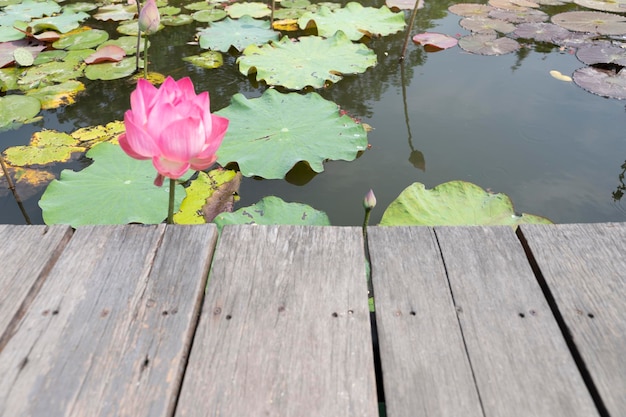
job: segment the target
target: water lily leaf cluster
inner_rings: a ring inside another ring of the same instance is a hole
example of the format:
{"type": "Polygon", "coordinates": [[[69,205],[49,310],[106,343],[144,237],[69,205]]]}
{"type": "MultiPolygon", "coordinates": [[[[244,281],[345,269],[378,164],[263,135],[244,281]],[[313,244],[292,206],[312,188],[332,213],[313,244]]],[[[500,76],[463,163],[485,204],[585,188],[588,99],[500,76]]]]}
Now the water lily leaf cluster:
{"type": "Polygon", "coordinates": [[[270,29],[270,22],[268,21],[254,19],[250,16],[246,15],[239,19],[232,19],[228,18],[198,32],[199,44],[202,48],[217,51],[227,52],[232,47],[240,51],[252,44],[258,45],[279,39],[279,33],[270,29]]]}

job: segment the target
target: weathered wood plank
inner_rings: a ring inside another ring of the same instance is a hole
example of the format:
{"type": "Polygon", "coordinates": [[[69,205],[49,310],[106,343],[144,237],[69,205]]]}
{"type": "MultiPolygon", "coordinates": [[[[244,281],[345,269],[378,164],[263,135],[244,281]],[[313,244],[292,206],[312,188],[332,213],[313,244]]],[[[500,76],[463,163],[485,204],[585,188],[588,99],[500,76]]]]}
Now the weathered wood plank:
{"type": "Polygon", "coordinates": [[[626,304],[626,223],[543,226],[523,226],[520,230],[547,285],[575,346],[582,358],[605,407],[611,416],[623,416],[626,412],[626,304]]]}
{"type": "Polygon", "coordinates": [[[0,352],[15,331],[18,323],[27,310],[47,276],[50,269],[54,264],[72,235],[72,229],[68,226],[32,226],[0,225],[0,258],[1,262],[0,285],[0,352]]]}
{"type": "Polygon", "coordinates": [[[443,263],[432,227],[373,227],[368,229],[369,250],[372,264],[372,280],[374,292],[379,343],[383,373],[386,408],[388,417],[459,416],[471,417],[483,415],[461,333],[443,263]]]}
{"type": "Polygon", "coordinates": [[[167,416],[172,415],[208,272],[212,251],[217,235],[214,225],[188,227],[127,225],[79,228],[54,267],[16,333],[0,355],[0,416],[167,416]]]}
{"type": "Polygon", "coordinates": [[[226,226],[222,232],[212,267],[207,293],[176,412],[177,416],[378,416],[362,235],[359,228],[338,228],[278,226],[226,226]]]}
{"type": "Polygon", "coordinates": [[[522,247],[511,227],[448,227],[434,228],[441,249],[465,342],[484,410],[485,416],[584,417],[599,415],[594,404],[525,255],[522,247]]]}

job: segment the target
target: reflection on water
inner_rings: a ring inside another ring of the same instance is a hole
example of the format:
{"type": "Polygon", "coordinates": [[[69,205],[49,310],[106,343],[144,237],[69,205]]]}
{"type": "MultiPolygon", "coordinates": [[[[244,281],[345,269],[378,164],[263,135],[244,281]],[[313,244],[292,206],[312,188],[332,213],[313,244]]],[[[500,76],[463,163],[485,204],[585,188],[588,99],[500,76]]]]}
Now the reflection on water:
{"type": "MultiPolygon", "coordinates": [[[[617,202],[623,195],[626,118],[623,103],[591,95],[571,83],[560,82],[549,75],[551,69],[568,75],[583,65],[575,57],[549,45],[529,45],[514,54],[492,57],[470,55],[458,48],[427,54],[421,46],[410,43],[403,65],[397,62],[405,35],[398,34],[366,42],[378,55],[378,65],[363,74],[348,76],[338,83],[318,91],[324,98],[334,101],[345,111],[375,128],[368,136],[372,147],[353,162],[326,162],[324,172],[312,176],[305,165],[296,167],[289,175],[288,181],[243,179],[238,206],[253,204],[265,195],[276,195],[287,201],[304,202],[327,212],[334,225],[359,225],[362,220],[362,197],[371,188],[376,193],[378,204],[372,213],[371,224],[378,223],[385,207],[406,187],[417,180],[429,188],[450,180],[468,180],[486,189],[509,194],[516,206],[516,211],[543,215],[557,222],[626,221],[626,213],[617,202]]],[[[236,55],[225,55],[224,66],[213,70],[201,69],[183,61],[180,57],[198,54],[199,46],[191,45],[197,28],[206,25],[197,23],[188,26],[168,27],[152,36],[151,70],[176,77],[190,76],[199,91],[209,90],[213,111],[227,106],[234,94],[241,93],[250,98],[260,96],[265,88],[236,70],[236,55]]],[[[93,82],[84,79],[86,90],[73,106],[44,113],[44,121],[0,134],[0,148],[27,143],[32,133],[45,128],[70,132],[78,128],[122,119],[135,85],[127,81],[93,82]]],[[[429,2],[419,11],[413,32],[435,31],[454,36],[468,33],[458,26],[459,16],[448,14],[447,9],[455,1],[429,2]]],[[[24,219],[8,188],[0,189],[0,223],[25,223],[24,219]]],[[[37,203],[42,191],[25,198],[25,207],[33,222],[42,223],[37,203]]],[[[80,169],[90,163],[83,159],[70,164],[71,169],[80,169]]],[[[112,24],[89,21],[97,27],[112,30],[112,24]]],[[[381,6],[381,1],[368,1],[363,6],[381,6]]],[[[57,175],[64,166],[57,166],[52,169],[57,175]]]]}

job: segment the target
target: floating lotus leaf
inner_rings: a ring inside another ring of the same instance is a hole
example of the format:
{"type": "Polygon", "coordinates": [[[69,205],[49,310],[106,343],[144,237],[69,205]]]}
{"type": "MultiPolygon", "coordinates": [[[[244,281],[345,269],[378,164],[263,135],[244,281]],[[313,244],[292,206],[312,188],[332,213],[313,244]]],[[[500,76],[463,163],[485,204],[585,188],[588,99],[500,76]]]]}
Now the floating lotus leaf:
{"type": "Polygon", "coordinates": [[[11,26],[0,26],[0,42],[6,42],[18,40],[25,38],[26,35],[22,32],[16,29],[11,26]]]}
{"type": "Polygon", "coordinates": [[[51,17],[48,17],[34,20],[31,22],[31,26],[34,33],[36,33],[46,29],[52,29],[62,33],[66,33],[79,27],[81,23],[90,17],[89,15],[83,12],[76,12],[78,13],[64,11],[62,14],[51,17]]]}
{"type": "Polygon", "coordinates": [[[181,14],[173,16],[162,16],[160,22],[165,26],[181,26],[189,24],[193,22],[194,20],[192,16],[184,14],[181,14]]]}
{"type": "Polygon", "coordinates": [[[110,4],[112,5],[106,5],[99,8],[97,13],[92,16],[96,19],[106,21],[106,20],[119,21],[124,21],[128,20],[133,19],[136,14],[137,10],[137,5],[110,4]]]}
{"type": "Polygon", "coordinates": [[[118,62],[112,62],[90,65],[85,68],[85,76],[91,80],[113,80],[127,77],[133,74],[136,70],[136,62],[135,58],[125,58],[118,62]]]}
{"type": "Polygon", "coordinates": [[[63,10],[65,11],[80,12],[88,12],[94,10],[98,8],[98,4],[89,2],[77,2],[65,5],[64,4],[63,10]]]}
{"type": "Polygon", "coordinates": [[[92,64],[106,62],[119,62],[126,56],[126,52],[118,46],[114,45],[108,45],[98,49],[96,52],[85,58],[85,64],[92,64]]]}
{"type": "Polygon", "coordinates": [[[5,158],[12,166],[22,166],[45,165],[53,163],[68,161],[72,156],[72,154],[85,152],[87,148],[75,146],[70,146],[63,144],[54,145],[53,143],[41,146],[18,146],[10,147],[5,150],[5,158]]]}
{"type": "Polygon", "coordinates": [[[45,16],[51,16],[61,11],[61,7],[56,2],[48,0],[49,1],[43,1],[25,0],[17,4],[8,5],[4,8],[4,12],[8,14],[19,15],[24,20],[30,20],[34,18],[39,18],[45,16]]]}
{"type": "Polygon", "coordinates": [[[280,2],[280,6],[283,8],[296,9],[304,9],[310,6],[311,2],[308,0],[284,0],[280,2]]]}
{"type": "Polygon", "coordinates": [[[494,9],[487,14],[491,18],[505,21],[516,24],[525,23],[533,23],[544,22],[548,20],[550,16],[546,13],[540,10],[533,9],[529,9],[522,11],[515,11],[498,9],[494,9]]]}
{"type": "Polygon", "coordinates": [[[536,2],[525,0],[489,0],[488,4],[496,8],[508,10],[521,11],[525,10],[528,8],[537,8],[540,6],[536,2]]]}
{"type": "Polygon", "coordinates": [[[527,39],[532,39],[539,42],[552,42],[556,39],[561,39],[569,36],[572,33],[568,30],[555,24],[539,22],[540,23],[525,23],[518,25],[513,34],[515,37],[527,39]]]}
{"type": "Polygon", "coordinates": [[[412,39],[415,42],[424,45],[429,45],[439,49],[447,49],[456,46],[459,41],[455,38],[447,35],[436,33],[428,32],[430,33],[423,33],[415,35],[412,39]]]}
{"type": "MultiPolygon", "coordinates": [[[[7,167],[10,175],[21,199],[25,200],[30,198],[37,194],[39,188],[47,184],[55,178],[55,175],[50,172],[40,169],[35,169],[19,167],[13,167],[9,165],[7,167]]],[[[0,196],[4,196],[8,193],[9,189],[2,170],[0,170],[0,196]]]]}
{"type": "Polygon", "coordinates": [[[482,55],[500,55],[513,52],[519,49],[520,47],[519,43],[512,39],[508,38],[497,38],[497,35],[493,34],[476,34],[463,37],[459,40],[459,46],[463,49],[469,52],[482,55]]]}
{"type": "Polygon", "coordinates": [[[194,11],[207,10],[215,7],[215,5],[210,3],[206,1],[200,1],[192,3],[183,6],[185,9],[194,11]]]}
{"type": "Polygon", "coordinates": [[[579,69],[574,72],[573,77],[574,83],[587,91],[600,96],[618,99],[626,99],[626,75],[623,70],[616,73],[611,70],[604,70],[592,67],[585,67],[579,69]]]}
{"type": "Polygon", "coordinates": [[[350,2],[343,8],[334,11],[326,7],[321,7],[317,13],[306,13],[298,19],[299,26],[303,29],[307,27],[311,21],[314,21],[319,36],[329,37],[333,35],[338,31],[345,33],[350,40],[358,40],[365,36],[371,36],[378,35],[383,36],[395,33],[401,31],[405,26],[404,12],[393,13],[388,7],[384,6],[379,9],[370,7],[364,7],[355,2],[350,2]]]}
{"type": "Polygon", "coordinates": [[[117,137],[126,130],[123,121],[115,121],[109,123],[105,126],[100,125],[81,128],[71,133],[72,138],[78,141],[81,146],[90,147],[95,144],[100,142],[109,141],[117,143],[117,137]]]}
{"type": "Polygon", "coordinates": [[[241,179],[241,174],[232,170],[215,169],[207,173],[203,172],[199,172],[197,177],[185,190],[186,195],[180,206],[180,211],[174,215],[174,222],[178,224],[202,224],[213,221],[216,215],[223,212],[232,212],[241,179]],[[211,219],[206,219],[208,215],[211,219]]]}
{"type": "Polygon", "coordinates": [[[240,18],[246,15],[256,18],[261,18],[265,17],[270,16],[271,10],[267,4],[259,2],[249,2],[245,3],[234,3],[230,5],[225,7],[225,10],[230,17],[234,19],[240,18]]]}
{"type": "Polygon", "coordinates": [[[330,226],[330,221],[327,215],[322,211],[317,210],[305,204],[297,203],[288,203],[277,197],[273,196],[266,196],[257,203],[247,207],[242,208],[232,213],[223,213],[217,216],[214,221],[220,231],[225,225],[240,224],[279,225],[305,225],[326,226],[330,226]]]}
{"type": "Polygon", "coordinates": [[[462,19],[459,23],[461,27],[467,30],[478,33],[490,33],[494,31],[502,33],[509,33],[516,29],[514,24],[505,21],[494,19],[487,17],[477,16],[462,19]]]}
{"type": "Polygon", "coordinates": [[[452,13],[465,17],[480,16],[486,17],[490,11],[494,10],[494,7],[487,5],[472,3],[459,3],[451,6],[447,9],[452,13]]]}
{"type": "Polygon", "coordinates": [[[218,162],[223,166],[230,162],[236,162],[244,176],[258,176],[269,179],[282,179],[295,164],[301,161],[306,161],[314,172],[322,172],[324,160],[352,160],[367,147],[367,134],[363,126],[345,115],[340,115],[336,104],[326,100],[316,93],[310,93],[304,96],[296,93],[283,94],[268,88],[260,98],[248,99],[241,94],[235,94],[229,107],[216,112],[230,120],[230,125],[222,144],[218,151],[218,162]]]}
{"type": "Polygon", "coordinates": [[[211,69],[221,67],[223,64],[223,57],[221,53],[216,51],[209,51],[198,55],[196,55],[182,58],[183,60],[191,63],[194,65],[204,68],[211,69]]]}
{"type": "Polygon", "coordinates": [[[299,29],[297,22],[297,19],[283,19],[281,20],[275,20],[272,25],[273,29],[283,31],[298,31],[299,29]]]}
{"type": "Polygon", "coordinates": [[[83,74],[84,64],[77,64],[71,61],[64,60],[59,62],[53,61],[32,67],[25,71],[18,80],[18,84],[22,90],[30,90],[35,88],[39,88],[81,77],[83,74]]]}
{"type": "Polygon", "coordinates": [[[41,108],[41,102],[35,98],[18,95],[8,95],[0,98],[0,132],[5,131],[31,121],[39,112],[41,108]]]}
{"type": "MultiPolygon", "coordinates": [[[[101,143],[90,150],[86,156],[94,160],[93,164],[79,172],[64,169],[59,179],[51,182],[38,203],[43,212],[43,219],[46,224],[69,224],[74,227],[91,224],[161,223],[167,216],[169,193],[169,180],[161,188],[153,184],[156,173],[150,160],[135,160],[124,153],[119,146],[108,143],[101,143]]],[[[177,185],[175,208],[179,206],[184,194],[183,188],[177,185]]]]}
{"type": "MultiPolygon", "coordinates": [[[[127,56],[131,56],[136,54],[137,50],[137,36],[123,36],[119,38],[112,40],[108,40],[100,45],[98,49],[103,48],[109,46],[115,46],[119,47],[124,50],[127,56]]],[[[143,52],[144,48],[144,41],[142,40],[139,48],[140,52],[143,52]]],[[[148,46],[151,44],[148,40],[148,46]]]]}
{"type": "Polygon", "coordinates": [[[84,84],[75,80],[70,80],[62,83],[28,91],[26,95],[37,98],[41,103],[41,109],[50,109],[72,104],[75,102],[75,96],[81,91],[85,89],[84,84]]]}
{"type": "Polygon", "coordinates": [[[194,13],[192,15],[193,20],[204,23],[209,22],[215,22],[223,19],[228,15],[226,11],[222,9],[213,8],[206,10],[201,10],[194,13]]]}
{"type": "Polygon", "coordinates": [[[179,7],[169,6],[165,6],[163,7],[159,7],[158,10],[161,18],[168,16],[172,16],[177,15],[183,10],[179,7]]]}
{"type": "Polygon", "coordinates": [[[68,55],[68,51],[58,50],[47,50],[49,51],[44,51],[38,54],[34,61],[34,65],[39,65],[54,61],[63,61],[66,56],[68,55]]]}
{"type": "Polygon", "coordinates": [[[201,48],[227,52],[231,46],[240,51],[252,43],[257,45],[278,40],[280,33],[271,30],[269,21],[256,20],[251,17],[246,15],[239,19],[235,20],[228,18],[221,22],[215,23],[209,27],[198,32],[199,42],[201,48]]]}
{"type": "Polygon", "coordinates": [[[487,192],[477,185],[463,181],[451,181],[437,186],[430,190],[426,189],[423,183],[415,183],[405,189],[387,208],[382,217],[380,225],[387,226],[416,225],[438,226],[449,225],[505,225],[516,226],[520,224],[533,223],[547,224],[552,222],[545,218],[527,214],[516,214],[512,202],[508,196],[500,193],[496,194],[487,192]]]}
{"type": "Polygon", "coordinates": [[[626,0],[574,0],[574,3],[587,8],[603,11],[609,12],[626,13],[626,0]]]}
{"type": "Polygon", "coordinates": [[[26,40],[15,40],[17,41],[6,42],[0,43],[0,68],[8,65],[15,61],[14,53],[17,49],[21,49],[29,52],[31,56],[35,56],[39,54],[39,52],[46,48],[45,45],[32,45],[26,40]]]}
{"type": "Polygon", "coordinates": [[[99,45],[108,40],[109,36],[105,30],[93,29],[69,34],[63,36],[57,41],[53,43],[53,47],[57,49],[76,50],[94,48],[99,45]]]}
{"type": "MultiPolygon", "coordinates": [[[[275,10],[274,15],[275,20],[274,23],[276,23],[276,20],[284,20],[291,19],[295,20],[296,28],[295,30],[299,30],[299,27],[297,25],[297,20],[309,10],[304,9],[290,8],[284,8],[282,9],[275,10]]],[[[273,27],[277,30],[276,26],[273,27]]]]}
{"type": "Polygon", "coordinates": [[[297,90],[310,86],[314,88],[322,88],[327,81],[335,83],[342,79],[342,74],[364,73],[366,69],[376,64],[377,60],[375,53],[362,44],[354,44],[343,32],[339,31],[332,37],[327,39],[311,36],[301,37],[297,43],[286,37],[277,42],[260,46],[251,45],[244,50],[242,56],[237,59],[240,71],[245,75],[255,72],[257,80],[264,81],[269,85],[280,85],[290,89],[297,90]]]}
{"type": "Polygon", "coordinates": [[[22,70],[14,66],[9,68],[4,68],[0,69],[0,85],[3,85],[3,88],[0,88],[1,91],[6,91],[18,89],[17,81],[22,70]]]}
{"type": "Polygon", "coordinates": [[[34,61],[33,55],[28,49],[24,48],[18,48],[13,51],[13,55],[16,63],[21,66],[25,67],[33,65],[34,61]]]}
{"type": "Polygon", "coordinates": [[[575,11],[560,13],[552,16],[552,22],[560,26],[573,31],[595,33],[605,35],[617,35],[626,34],[626,17],[620,16],[615,14],[591,11],[575,11]]]}
{"type": "Polygon", "coordinates": [[[607,46],[600,45],[596,46],[590,46],[578,49],[575,56],[582,62],[588,65],[603,63],[606,64],[616,64],[622,66],[626,66],[626,50],[617,46],[607,46]]]}

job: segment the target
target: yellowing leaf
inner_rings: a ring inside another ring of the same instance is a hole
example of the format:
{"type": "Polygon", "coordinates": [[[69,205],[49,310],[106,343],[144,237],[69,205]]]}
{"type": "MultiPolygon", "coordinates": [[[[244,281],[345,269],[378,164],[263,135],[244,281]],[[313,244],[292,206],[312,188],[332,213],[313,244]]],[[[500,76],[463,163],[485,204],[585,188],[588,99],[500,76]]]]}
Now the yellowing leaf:
{"type": "Polygon", "coordinates": [[[273,22],[273,29],[283,31],[295,31],[299,30],[298,22],[297,19],[284,19],[282,20],[278,20],[273,22]]]}
{"type": "Polygon", "coordinates": [[[14,146],[5,150],[5,158],[11,165],[16,166],[44,165],[56,162],[63,162],[69,160],[74,152],[84,152],[87,148],[70,146],[48,146],[44,147],[28,146],[14,146]]]}
{"type": "Polygon", "coordinates": [[[86,127],[77,130],[70,134],[73,138],[80,142],[81,146],[90,147],[97,143],[108,141],[116,143],[117,137],[125,131],[123,122],[119,121],[109,122],[105,127],[101,125],[86,127]]]}

